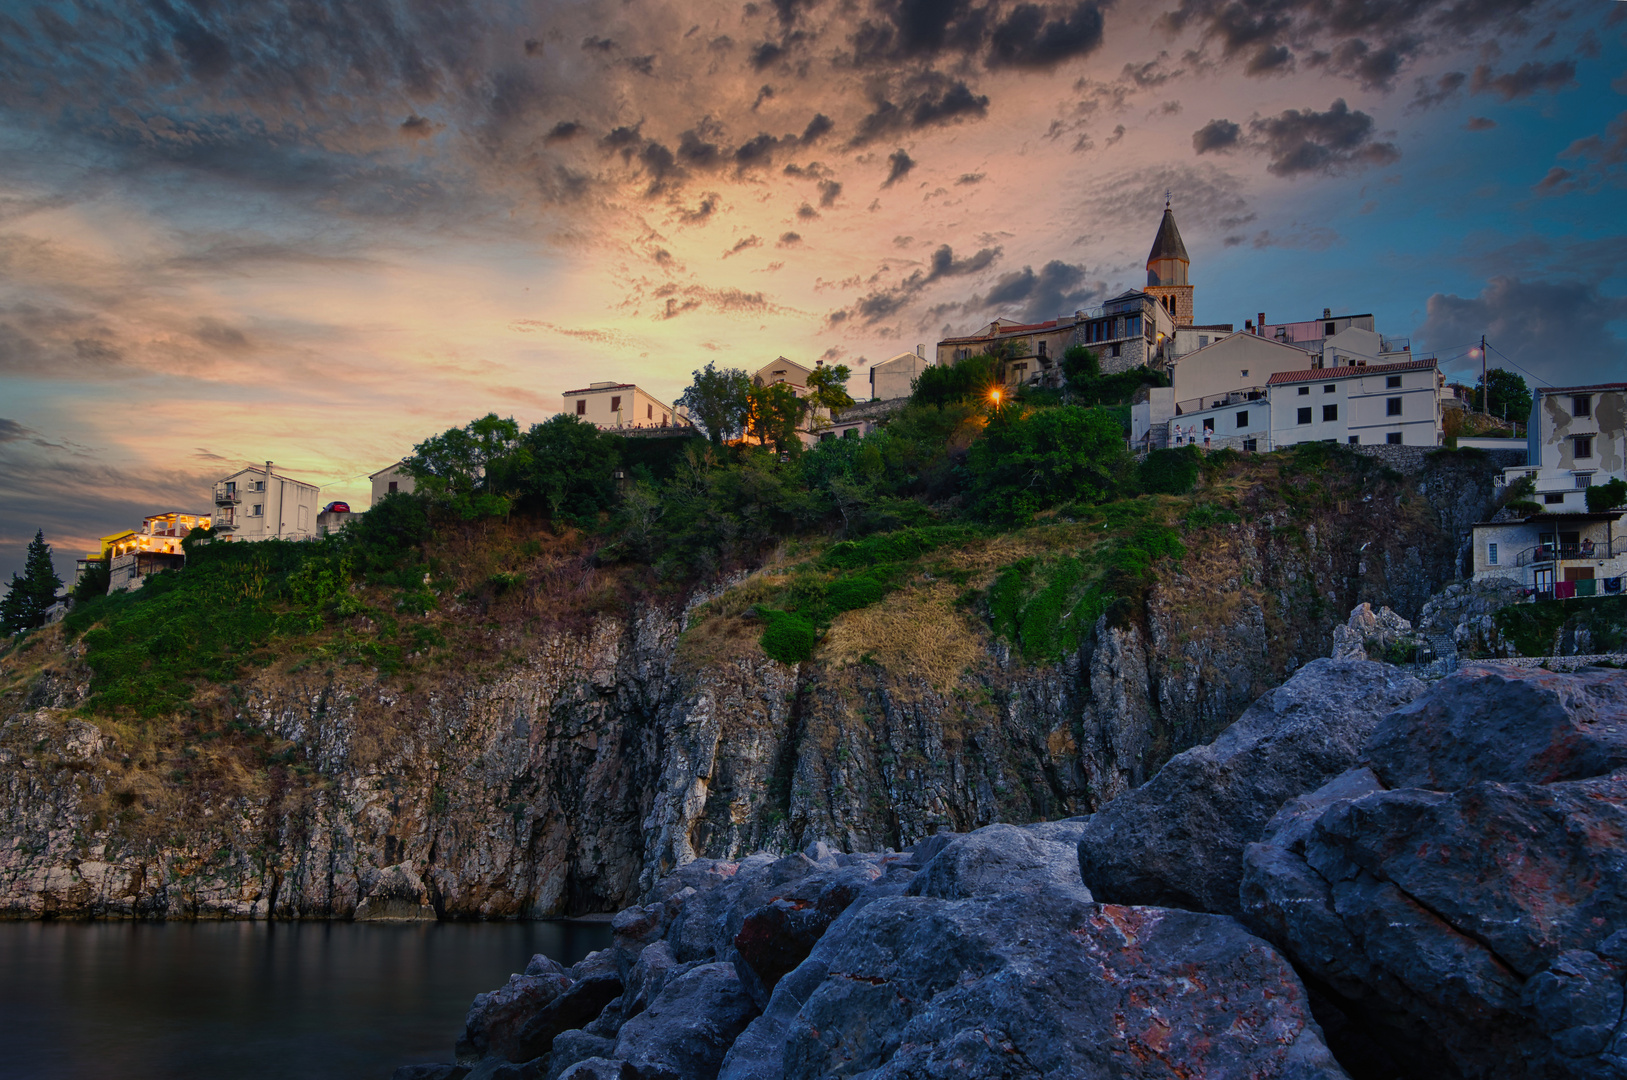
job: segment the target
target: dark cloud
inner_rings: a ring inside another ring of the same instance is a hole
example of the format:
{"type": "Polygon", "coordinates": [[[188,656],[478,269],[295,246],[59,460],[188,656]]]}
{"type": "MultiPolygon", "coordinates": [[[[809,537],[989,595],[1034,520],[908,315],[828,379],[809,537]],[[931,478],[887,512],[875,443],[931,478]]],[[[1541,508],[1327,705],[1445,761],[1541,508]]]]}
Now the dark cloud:
{"type": "Polygon", "coordinates": [[[1468,80],[1468,76],[1463,72],[1451,71],[1440,76],[1434,81],[1424,78],[1417,79],[1414,96],[1408,107],[1411,110],[1426,109],[1442,104],[1456,96],[1468,80]]]}
{"type": "Polygon", "coordinates": [[[798,218],[805,221],[818,219],[821,215],[811,204],[804,202],[798,207],[797,214],[798,218]]]}
{"type": "Polygon", "coordinates": [[[1496,75],[1487,64],[1475,67],[1471,81],[1471,92],[1475,94],[1494,93],[1505,101],[1526,97],[1541,91],[1555,93],[1575,85],[1575,62],[1567,60],[1550,63],[1528,61],[1515,70],[1496,75]]]}
{"type": "Polygon", "coordinates": [[[1596,189],[1602,186],[1627,187],[1627,111],[1623,111],[1611,121],[1602,135],[1588,136],[1574,141],[1559,156],[1573,163],[1574,169],[1555,165],[1536,187],[1537,192],[1544,194],[1596,189]]]}
{"type": "Polygon", "coordinates": [[[819,180],[818,187],[820,194],[819,205],[824,208],[834,207],[837,198],[841,195],[843,184],[831,179],[819,180]]]}
{"type": "Polygon", "coordinates": [[[584,51],[607,53],[616,50],[617,44],[614,40],[599,37],[595,35],[584,38],[581,43],[581,47],[584,51]]]}
{"type": "Polygon", "coordinates": [[[212,316],[199,319],[195,336],[203,345],[230,352],[245,351],[251,347],[249,340],[242,331],[212,316]]]}
{"type": "Polygon", "coordinates": [[[801,243],[802,239],[801,235],[793,231],[788,231],[783,233],[779,238],[776,246],[782,248],[794,246],[801,243]]]}
{"type": "Polygon", "coordinates": [[[957,259],[949,245],[945,244],[935,250],[925,268],[916,270],[896,285],[873,290],[830,319],[834,323],[853,318],[867,325],[892,317],[911,305],[928,286],[947,279],[977,274],[994,265],[1001,256],[1001,248],[985,248],[965,259],[957,259]]]}
{"type": "Polygon", "coordinates": [[[1051,10],[1029,3],[1020,4],[1002,21],[995,25],[990,35],[987,66],[1046,69],[1070,59],[1088,54],[1101,46],[1103,38],[1103,17],[1101,7],[1093,2],[1081,2],[1060,10],[1051,10]]]}
{"type": "Polygon", "coordinates": [[[862,146],[891,134],[956,123],[967,118],[981,118],[986,115],[989,97],[977,94],[964,82],[933,72],[926,72],[904,80],[897,93],[875,97],[870,113],[861,120],[851,142],[852,146],[862,146]]]}
{"type": "Polygon", "coordinates": [[[546,134],[543,140],[545,145],[563,142],[572,139],[584,131],[584,127],[579,121],[558,121],[546,134]]]}
{"type": "Polygon", "coordinates": [[[1167,70],[1163,66],[1169,54],[1161,52],[1158,57],[1138,65],[1125,63],[1120,78],[1133,82],[1137,87],[1144,89],[1155,88],[1184,73],[1183,69],[1167,70]]]}
{"type": "Polygon", "coordinates": [[[693,209],[678,207],[678,219],[685,224],[701,224],[710,219],[719,207],[721,200],[721,196],[713,191],[705,194],[699,204],[693,209]]]}
{"type": "Polygon", "coordinates": [[[890,187],[905,177],[915,167],[916,163],[901,147],[889,156],[889,172],[882,185],[883,188],[890,187]]]}
{"type": "Polygon", "coordinates": [[[829,133],[834,127],[833,120],[821,113],[816,113],[805,128],[800,141],[805,144],[813,143],[829,133]]]}
{"type": "Polygon", "coordinates": [[[1574,378],[1577,371],[1618,371],[1627,344],[1609,324],[1627,318],[1627,298],[1605,295],[1592,283],[1581,280],[1530,280],[1500,275],[1491,279],[1476,298],[1437,293],[1428,298],[1424,323],[1414,333],[1432,349],[1445,349],[1486,336],[1494,348],[1492,362],[1505,355],[1538,377],[1562,382],[1574,378]]]}
{"type": "Polygon", "coordinates": [[[1496,121],[1486,117],[1473,116],[1465,124],[1465,130],[1472,131],[1483,131],[1495,129],[1498,126],[1496,121]]]}
{"type": "Polygon", "coordinates": [[[733,247],[723,253],[721,257],[726,258],[752,248],[759,247],[763,244],[763,239],[756,235],[751,235],[736,242],[733,247]]]}
{"type": "Polygon", "coordinates": [[[1085,267],[1054,260],[1047,263],[1037,272],[1028,266],[999,278],[985,297],[974,299],[963,307],[968,313],[980,309],[986,312],[1011,312],[1010,316],[1026,322],[1035,322],[1071,313],[1101,298],[1105,292],[1105,283],[1088,280],[1085,267]]]}
{"type": "Polygon", "coordinates": [[[1239,144],[1242,128],[1236,123],[1222,118],[1211,121],[1195,132],[1192,137],[1194,151],[1199,154],[1231,150],[1239,144]]]}
{"type": "Polygon", "coordinates": [[[1248,126],[1248,137],[1243,138],[1240,126],[1228,120],[1212,121],[1193,135],[1194,152],[1199,153],[1241,146],[1269,156],[1268,171],[1283,177],[1311,173],[1337,173],[1350,168],[1389,164],[1400,157],[1394,144],[1374,140],[1374,119],[1364,112],[1350,110],[1343,99],[1336,99],[1326,111],[1288,109],[1274,117],[1252,119],[1248,126]]]}
{"type": "Polygon", "coordinates": [[[961,175],[955,182],[957,186],[965,186],[976,185],[985,179],[986,173],[967,173],[961,175]]]}
{"type": "Polygon", "coordinates": [[[940,61],[967,66],[979,63],[989,69],[1008,67],[1045,70],[1095,51],[1103,42],[1103,9],[1108,5],[1090,0],[1048,4],[1021,3],[1011,6],[995,0],[981,4],[967,0],[873,0],[872,10],[849,35],[853,63],[861,67],[889,68],[903,64],[940,61]]]}
{"type": "Polygon", "coordinates": [[[1485,40],[1510,39],[1543,24],[1536,14],[1543,8],[1558,8],[1548,0],[1237,0],[1180,0],[1156,22],[1173,37],[1193,32],[1202,44],[1190,57],[1201,65],[1214,47],[1222,62],[1240,62],[1246,75],[1267,76],[1294,69],[1300,62],[1352,79],[1367,88],[1389,89],[1410,61],[1422,55],[1464,47],[1485,40]]]}
{"type": "Polygon", "coordinates": [[[413,138],[425,138],[433,135],[442,126],[416,114],[412,114],[400,124],[399,129],[404,135],[413,138]]]}
{"type": "Polygon", "coordinates": [[[664,321],[695,310],[703,309],[726,314],[766,314],[783,310],[768,300],[763,292],[747,292],[732,288],[715,288],[698,285],[666,285],[654,291],[653,296],[663,304],[654,317],[658,320],[664,321]]]}

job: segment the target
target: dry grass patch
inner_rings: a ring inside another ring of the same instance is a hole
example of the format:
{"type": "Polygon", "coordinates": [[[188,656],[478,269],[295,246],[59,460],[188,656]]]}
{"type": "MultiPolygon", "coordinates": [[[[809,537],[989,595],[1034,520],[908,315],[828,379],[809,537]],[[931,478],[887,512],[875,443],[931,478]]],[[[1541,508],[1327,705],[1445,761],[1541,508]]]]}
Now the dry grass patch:
{"type": "Polygon", "coordinates": [[[958,683],[967,669],[986,658],[985,636],[971,625],[965,614],[954,606],[957,588],[943,581],[932,586],[892,595],[878,605],[844,613],[834,621],[815,655],[831,667],[852,665],[869,655],[896,676],[918,675],[939,692],[946,693],[958,683]]]}

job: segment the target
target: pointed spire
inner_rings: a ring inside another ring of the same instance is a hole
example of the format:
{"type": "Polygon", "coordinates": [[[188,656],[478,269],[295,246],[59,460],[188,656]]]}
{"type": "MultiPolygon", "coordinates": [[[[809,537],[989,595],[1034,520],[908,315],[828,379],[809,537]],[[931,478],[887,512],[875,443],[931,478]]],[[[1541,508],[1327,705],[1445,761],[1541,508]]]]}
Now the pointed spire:
{"type": "Polygon", "coordinates": [[[1150,268],[1154,262],[1163,259],[1176,259],[1190,263],[1190,259],[1185,248],[1169,205],[1169,193],[1166,193],[1166,206],[1157,235],[1146,263],[1150,268]]]}

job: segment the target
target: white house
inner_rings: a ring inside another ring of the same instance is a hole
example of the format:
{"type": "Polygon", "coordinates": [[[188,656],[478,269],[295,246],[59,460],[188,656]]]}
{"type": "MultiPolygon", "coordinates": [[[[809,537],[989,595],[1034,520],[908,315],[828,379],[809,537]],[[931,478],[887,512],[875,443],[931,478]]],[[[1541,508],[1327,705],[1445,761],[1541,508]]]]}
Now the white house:
{"type": "Polygon", "coordinates": [[[1329,441],[1360,445],[1385,444],[1419,446],[1440,446],[1442,435],[1440,397],[1443,383],[1434,358],[1390,364],[1334,367],[1276,374],[1267,381],[1271,420],[1271,450],[1308,441],[1329,441]]]}
{"type": "Polygon", "coordinates": [[[413,492],[415,488],[414,477],[403,468],[404,462],[400,460],[369,476],[371,487],[371,505],[376,506],[386,495],[398,493],[408,494],[413,492]]]}
{"type": "Polygon", "coordinates": [[[674,426],[674,413],[671,406],[633,384],[610,382],[593,382],[586,388],[567,392],[563,395],[565,411],[602,429],[643,428],[664,428],[674,426]]]}
{"type": "Polygon", "coordinates": [[[216,509],[213,526],[218,537],[229,540],[252,541],[271,539],[303,539],[317,535],[316,521],[319,510],[320,487],[274,472],[272,462],[267,461],[263,467],[248,467],[216,483],[214,493],[216,509]]]}
{"type": "Polygon", "coordinates": [[[914,382],[927,367],[932,363],[917,352],[906,352],[875,364],[869,369],[870,399],[874,401],[892,400],[909,397],[912,392],[914,382]]]}
{"type": "Polygon", "coordinates": [[[1622,511],[1592,512],[1586,507],[1586,492],[1591,486],[1627,477],[1627,382],[1535,389],[1527,428],[1527,464],[1504,469],[1504,484],[1528,477],[1535,483],[1530,499],[1541,507],[1540,511],[1510,520],[1476,523],[1473,532],[1473,573],[1476,579],[1509,578],[1541,594],[1564,597],[1622,593],[1622,575],[1627,572],[1627,538],[1623,538],[1622,511]]]}

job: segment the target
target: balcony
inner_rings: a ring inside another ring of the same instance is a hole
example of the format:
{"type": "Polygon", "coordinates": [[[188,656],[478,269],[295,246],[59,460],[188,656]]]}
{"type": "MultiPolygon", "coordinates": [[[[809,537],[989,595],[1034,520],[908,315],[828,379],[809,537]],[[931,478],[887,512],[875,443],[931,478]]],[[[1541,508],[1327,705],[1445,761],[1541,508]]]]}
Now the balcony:
{"type": "Polygon", "coordinates": [[[1223,394],[1183,401],[1176,404],[1176,415],[1186,415],[1210,409],[1251,404],[1266,401],[1266,391],[1264,387],[1251,387],[1229,391],[1223,394]]]}
{"type": "Polygon", "coordinates": [[[1517,560],[1517,566],[1541,565],[1570,560],[1589,560],[1608,559],[1627,554],[1627,536],[1609,541],[1585,541],[1575,544],[1547,544],[1521,550],[1517,560]]]}
{"type": "Polygon", "coordinates": [[[235,487],[229,487],[225,485],[216,485],[214,492],[214,498],[216,506],[224,506],[237,505],[241,500],[240,495],[235,487]]]}

